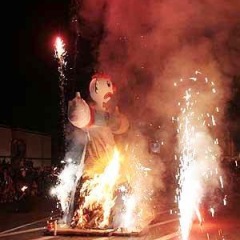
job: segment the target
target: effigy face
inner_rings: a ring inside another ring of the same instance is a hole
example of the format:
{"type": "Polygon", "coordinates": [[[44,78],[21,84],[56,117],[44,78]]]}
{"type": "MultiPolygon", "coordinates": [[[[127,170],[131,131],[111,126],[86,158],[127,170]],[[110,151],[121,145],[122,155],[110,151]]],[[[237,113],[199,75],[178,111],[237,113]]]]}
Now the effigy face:
{"type": "Polygon", "coordinates": [[[112,97],[114,93],[114,89],[113,84],[110,78],[110,77],[102,75],[94,77],[93,77],[90,83],[89,89],[91,98],[94,100],[98,108],[106,112],[108,103],[112,97]]]}

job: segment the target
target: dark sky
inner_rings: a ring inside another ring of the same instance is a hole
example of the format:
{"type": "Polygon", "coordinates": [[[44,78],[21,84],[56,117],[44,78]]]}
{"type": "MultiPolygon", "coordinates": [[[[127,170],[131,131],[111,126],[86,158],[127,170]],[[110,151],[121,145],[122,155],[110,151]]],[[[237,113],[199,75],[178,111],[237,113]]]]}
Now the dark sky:
{"type": "Polygon", "coordinates": [[[4,57],[3,72],[2,77],[0,123],[16,127],[50,133],[57,128],[57,123],[59,119],[59,77],[57,69],[57,62],[54,56],[54,40],[57,35],[61,35],[68,44],[69,39],[70,7],[69,5],[70,1],[44,0],[38,1],[19,1],[13,2],[5,9],[8,13],[8,18],[5,18],[3,25],[4,33],[3,37],[4,41],[3,47],[4,57]]]}

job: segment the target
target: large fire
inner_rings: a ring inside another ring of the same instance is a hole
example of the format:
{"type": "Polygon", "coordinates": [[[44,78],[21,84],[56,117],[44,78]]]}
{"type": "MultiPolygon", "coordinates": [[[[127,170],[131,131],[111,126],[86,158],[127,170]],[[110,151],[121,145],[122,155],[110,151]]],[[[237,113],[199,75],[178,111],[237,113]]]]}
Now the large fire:
{"type": "Polygon", "coordinates": [[[133,161],[128,167],[131,168],[132,173],[131,177],[123,177],[126,173],[122,166],[126,163],[117,148],[114,148],[112,159],[109,162],[102,173],[96,174],[91,178],[82,175],[84,166],[81,164],[78,166],[72,162],[68,162],[58,177],[59,181],[56,187],[51,192],[56,195],[61,205],[61,208],[64,214],[62,221],[67,224],[67,219],[71,213],[70,210],[70,206],[75,205],[75,210],[73,214],[70,226],[82,229],[106,229],[110,228],[119,229],[124,229],[128,231],[136,231],[144,226],[144,221],[143,214],[145,214],[145,220],[148,215],[144,213],[147,204],[146,203],[149,199],[149,194],[142,189],[140,194],[139,191],[139,184],[146,180],[141,179],[140,175],[147,176],[147,172],[151,169],[145,168],[141,165],[137,164],[133,161]],[[74,201],[72,192],[74,188],[77,188],[76,193],[77,199],[74,204],[72,202],[74,201]],[[80,174],[83,176],[75,177],[80,174]],[[76,184],[76,181],[81,183],[76,184]]]}
{"type": "Polygon", "coordinates": [[[80,190],[80,198],[83,202],[80,203],[79,207],[76,212],[74,218],[74,225],[83,228],[105,228],[109,226],[109,222],[111,211],[115,203],[115,198],[114,194],[115,186],[119,177],[120,163],[120,154],[116,148],[114,151],[113,157],[111,161],[102,174],[97,174],[91,179],[86,180],[83,184],[80,190]]]}

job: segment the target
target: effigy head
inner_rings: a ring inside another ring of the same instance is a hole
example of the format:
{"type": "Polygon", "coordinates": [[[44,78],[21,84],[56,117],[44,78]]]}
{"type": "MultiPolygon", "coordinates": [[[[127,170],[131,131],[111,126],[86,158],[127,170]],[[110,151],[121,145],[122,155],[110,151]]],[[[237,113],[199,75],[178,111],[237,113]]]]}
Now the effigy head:
{"type": "Polygon", "coordinates": [[[91,98],[95,101],[96,105],[102,110],[106,111],[108,103],[112,97],[114,93],[114,86],[109,75],[105,74],[101,74],[100,73],[93,75],[93,76],[89,86],[89,90],[91,98]]]}

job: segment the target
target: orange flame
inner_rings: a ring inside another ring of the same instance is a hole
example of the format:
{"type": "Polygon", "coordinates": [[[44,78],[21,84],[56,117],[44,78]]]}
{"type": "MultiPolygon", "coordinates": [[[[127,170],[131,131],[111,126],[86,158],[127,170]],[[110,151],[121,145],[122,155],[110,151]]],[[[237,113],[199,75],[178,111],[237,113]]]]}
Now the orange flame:
{"type": "Polygon", "coordinates": [[[109,221],[111,210],[115,203],[115,199],[114,194],[115,186],[119,177],[120,163],[120,156],[119,152],[115,147],[113,157],[111,161],[102,174],[97,174],[91,179],[85,181],[80,191],[80,196],[84,198],[84,203],[80,207],[77,212],[79,218],[76,226],[83,227],[94,227],[103,228],[109,225],[109,221]],[[87,214],[90,210],[92,218],[93,219],[89,219],[87,214]]]}

